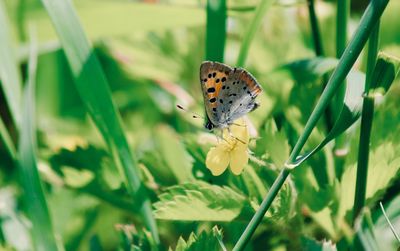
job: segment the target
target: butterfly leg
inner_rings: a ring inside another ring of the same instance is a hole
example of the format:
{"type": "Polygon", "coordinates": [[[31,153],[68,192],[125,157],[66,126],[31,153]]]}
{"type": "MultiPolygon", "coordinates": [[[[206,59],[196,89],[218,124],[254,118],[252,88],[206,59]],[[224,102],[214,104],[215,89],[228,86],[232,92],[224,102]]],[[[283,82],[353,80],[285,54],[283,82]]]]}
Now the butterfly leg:
{"type": "Polygon", "coordinates": [[[229,126],[228,125],[227,129],[230,136],[231,137],[240,142],[243,144],[247,144],[242,140],[233,135],[231,131],[229,126]]]}

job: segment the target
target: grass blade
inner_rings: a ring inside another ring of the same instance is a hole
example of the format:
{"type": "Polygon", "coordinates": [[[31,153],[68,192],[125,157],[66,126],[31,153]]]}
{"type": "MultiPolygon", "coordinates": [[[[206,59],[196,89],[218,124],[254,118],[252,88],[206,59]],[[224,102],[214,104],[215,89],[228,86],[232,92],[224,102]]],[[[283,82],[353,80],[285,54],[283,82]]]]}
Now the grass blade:
{"type": "Polygon", "coordinates": [[[21,101],[21,97],[22,93],[21,88],[22,87],[20,75],[18,67],[18,63],[15,56],[13,52],[13,48],[11,36],[11,33],[9,29],[10,26],[8,22],[6,14],[6,10],[4,6],[2,1],[0,1],[0,59],[0,81],[13,120],[16,126],[19,126],[21,106],[20,108],[21,101]]]}
{"type": "Polygon", "coordinates": [[[50,250],[58,250],[53,232],[50,217],[36,162],[36,157],[35,153],[36,149],[35,124],[35,100],[34,96],[37,59],[37,50],[35,42],[32,42],[31,54],[28,67],[28,81],[24,93],[24,104],[22,114],[22,120],[19,147],[18,162],[21,180],[21,184],[24,192],[24,203],[27,213],[32,224],[31,233],[35,250],[43,251],[50,250]]]}
{"type": "Polygon", "coordinates": [[[384,217],[389,225],[392,232],[398,242],[400,243],[400,238],[398,234],[397,233],[397,232],[389,219],[387,215],[383,205],[382,202],[379,202],[380,207],[384,216],[384,217]]]}
{"type": "Polygon", "coordinates": [[[323,56],[324,54],[324,52],[322,44],[321,36],[319,27],[314,5],[314,0],[308,0],[308,6],[310,18],[310,22],[312,33],[315,50],[316,55],[319,56],[323,56]]]}
{"type": "Polygon", "coordinates": [[[262,19],[264,15],[273,2],[272,0],[264,0],[257,6],[255,14],[243,38],[243,41],[239,52],[238,59],[236,65],[239,66],[244,66],[247,58],[250,45],[260,25],[261,25],[262,19]]]}
{"type": "Polygon", "coordinates": [[[348,0],[338,0],[337,4],[336,31],[336,58],[340,58],[346,47],[347,39],[348,22],[350,11],[350,1],[348,0]]]}
{"type": "MultiPolygon", "coordinates": [[[[367,184],[368,164],[369,154],[370,138],[372,126],[374,109],[374,98],[364,98],[363,105],[361,123],[358,158],[357,165],[357,171],[356,188],[354,201],[353,216],[353,224],[361,210],[365,204],[366,190],[367,184]]],[[[379,21],[371,34],[369,42],[368,51],[367,67],[365,88],[365,92],[368,93],[371,82],[373,72],[377,57],[378,50],[379,30],[379,21]]]]}
{"type": "Polygon", "coordinates": [[[150,201],[143,188],[140,178],[140,171],[136,160],[132,154],[122,128],[120,116],[112,100],[110,89],[100,64],[89,43],[73,7],[71,1],[43,0],[46,9],[58,34],[74,76],[77,89],[88,111],[107,144],[116,164],[124,177],[127,189],[140,211],[146,226],[151,232],[157,243],[159,243],[158,233],[155,220],[152,214],[150,201]]]}
{"type": "Polygon", "coordinates": [[[16,150],[14,144],[10,135],[4,123],[2,118],[0,118],[0,140],[4,145],[8,153],[11,157],[13,159],[17,158],[16,157],[16,150]]]}
{"type": "Polygon", "coordinates": [[[302,133],[290,155],[285,168],[283,168],[278,177],[274,182],[270,190],[264,199],[260,207],[248,225],[236,244],[233,250],[238,251],[243,250],[249,240],[271,204],[293,167],[292,165],[298,157],[302,149],[321,116],[331,100],[336,91],[343,81],[351,69],[365,44],[373,28],[376,24],[388,4],[389,0],[372,0],[368,6],[352,39],[339,61],[339,63],[336,69],[331,76],[324,91],[321,96],[315,108],[310,116],[302,133]]]}
{"type": "Polygon", "coordinates": [[[207,14],[206,37],[206,60],[222,62],[224,61],[224,52],[226,36],[226,23],[227,13],[226,4],[226,0],[207,0],[207,14]]]}

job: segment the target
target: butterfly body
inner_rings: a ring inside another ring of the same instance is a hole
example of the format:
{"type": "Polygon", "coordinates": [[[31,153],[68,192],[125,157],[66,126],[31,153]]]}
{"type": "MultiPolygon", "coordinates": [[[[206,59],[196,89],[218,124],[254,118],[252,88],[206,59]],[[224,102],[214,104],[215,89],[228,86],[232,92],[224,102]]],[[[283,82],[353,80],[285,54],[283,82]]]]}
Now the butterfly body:
{"type": "Polygon", "coordinates": [[[258,94],[262,91],[261,87],[252,75],[242,68],[233,68],[224,64],[216,62],[204,61],[200,68],[200,78],[204,101],[207,118],[205,125],[206,128],[210,130],[214,128],[224,128],[234,123],[235,120],[243,116],[257,108],[259,105],[255,100],[258,94]]]}

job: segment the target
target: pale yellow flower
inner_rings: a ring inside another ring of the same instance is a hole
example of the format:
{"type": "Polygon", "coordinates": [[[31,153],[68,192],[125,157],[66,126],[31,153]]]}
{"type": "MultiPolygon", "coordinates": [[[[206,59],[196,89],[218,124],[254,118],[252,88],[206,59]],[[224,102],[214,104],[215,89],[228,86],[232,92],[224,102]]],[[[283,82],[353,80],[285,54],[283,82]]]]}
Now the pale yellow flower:
{"type": "Polygon", "coordinates": [[[206,159],[206,166],[212,173],[215,176],[221,175],[227,168],[229,164],[232,172],[236,175],[240,174],[247,163],[249,158],[248,153],[249,133],[246,125],[243,119],[239,119],[229,128],[223,129],[223,137],[220,141],[216,146],[211,148],[208,153],[206,159]]]}

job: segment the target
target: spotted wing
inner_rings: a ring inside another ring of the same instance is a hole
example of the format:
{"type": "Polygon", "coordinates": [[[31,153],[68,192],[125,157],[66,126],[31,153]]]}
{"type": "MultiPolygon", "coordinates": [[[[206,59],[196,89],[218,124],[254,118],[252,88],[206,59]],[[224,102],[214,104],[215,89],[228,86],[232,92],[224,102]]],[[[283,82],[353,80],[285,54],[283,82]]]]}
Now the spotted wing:
{"type": "Polygon", "coordinates": [[[245,70],[240,68],[235,68],[229,75],[228,79],[222,86],[217,99],[218,104],[217,109],[217,114],[222,114],[218,123],[228,125],[233,123],[237,119],[243,116],[257,108],[258,104],[255,100],[258,94],[262,91],[261,87],[252,75],[245,70]]]}
{"type": "Polygon", "coordinates": [[[223,85],[225,85],[233,69],[227,65],[221,63],[215,62],[206,61],[201,64],[200,71],[200,78],[203,95],[206,113],[208,118],[215,127],[220,127],[219,122],[221,119],[222,114],[216,111],[221,110],[222,109],[218,109],[219,104],[217,101],[217,99],[220,94],[223,85]]]}

